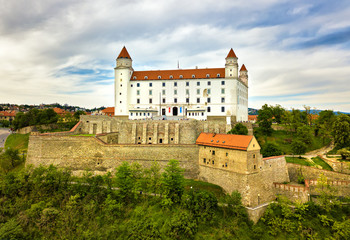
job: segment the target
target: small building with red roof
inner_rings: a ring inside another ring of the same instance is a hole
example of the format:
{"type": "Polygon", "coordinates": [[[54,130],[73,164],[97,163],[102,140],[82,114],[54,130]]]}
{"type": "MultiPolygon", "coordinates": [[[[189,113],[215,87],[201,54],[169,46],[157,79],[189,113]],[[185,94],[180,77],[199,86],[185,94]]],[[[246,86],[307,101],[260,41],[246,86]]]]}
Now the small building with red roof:
{"type": "Polygon", "coordinates": [[[102,113],[102,115],[113,116],[114,116],[114,112],[115,108],[113,107],[108,107],[106,108],[101,111],[102,113]]]}
{"type": "Polygon", "coordinates": [[[11,122],[15,119],[16,113],[16,111],[14,110],[12,111],[0,111],[0,120],[3,120],[11,122]]]}

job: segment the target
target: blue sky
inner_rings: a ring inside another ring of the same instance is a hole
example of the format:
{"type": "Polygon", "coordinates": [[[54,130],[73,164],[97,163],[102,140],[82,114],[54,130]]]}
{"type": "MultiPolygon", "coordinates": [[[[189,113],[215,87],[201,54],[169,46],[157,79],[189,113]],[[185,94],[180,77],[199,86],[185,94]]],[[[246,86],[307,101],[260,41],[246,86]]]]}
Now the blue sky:
{"type": "Polygon", "coordinates": [[[350,2],[346,0],[285,1],[281,0],[200,0],[187,1],[179,0],[135,0],[127,1],[71,0],[49,1],[39,0],[33,1],[17,0],[9,1],[1,0],[0,17],[0,102],[39,104],[57,102],[86,107],[113,106],[114,86],[113,71],[115,59],[125,44],[133,60],[134,70],[163,69],[175,69],[179,60],[181,68],[223,67],[225,58],[231,46],[235,51],[240,65],[245,64],[249,73],[249,107],[259,108],[266,103],[274,105],[279,104],[288,109],[301,108],[305,105],[315,108],[350,112],[350,2]]]}

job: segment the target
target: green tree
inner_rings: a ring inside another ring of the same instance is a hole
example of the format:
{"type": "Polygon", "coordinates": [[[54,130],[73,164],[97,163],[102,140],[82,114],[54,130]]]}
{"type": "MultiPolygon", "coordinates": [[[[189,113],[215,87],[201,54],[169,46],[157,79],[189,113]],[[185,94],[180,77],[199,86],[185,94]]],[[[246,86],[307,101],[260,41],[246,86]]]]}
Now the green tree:
{"type": "Polygon", "coordinates": [[[172,201],[167,204],[171,205],[173,203],[177,203],[181,201],[181,198],[184,191],[184,178],[183,174],[184,170],[179,166],[179,161],[175,160],[170,160],[167,165],[162,175],[162,181],[163,193],[166,199],[172,201]]]}
{"type": "Polygon", "coordinates": [[[272,124],[272,119],[273,115],[271,107],[270,107],[266,104],[262,106],[263,107],[259,110],[258,121],[259,127],[264,135],[271,135],[272,131],[273,133],[272,124]]]}
{"type": "Polygon", "coordinates": [[[285,109],[281,107],[283,106],[277,104],[276,106],[270,106],[272,111],[273,116],[276,122],[276,123],[280,124],[282,123],[282,119],[285,112],[285,109]]]}
{"type": "Polygon", "coordinates": [[[76,120],[80,120],[80,116],[82,115],[86,115],[87,114],[83,111],[81,110],[79,110],[74,113],[74,117],[76,120]]]}
{"type": "Polygon", "coordinates": [[[263,146],[261,150],[261,154],[265,157],[276,156],[282,155],[283,154],[281,149],[275,144],[270,142],[267,143],[263,146]]]}
{"type": "Polygon", "coordinates": [[[302,142],[299,140],[293,140],[292,144],[291,145],[293,153],[294,154],[299,155],[299,158],[301,158],[301,155],[305,153],[307,148],[306,144],[302,142]]]}
{"type": "Polygon", "coordinates": [[[248,135],[248,130],[246,126],[245,126],[241,123],[237,123],[227,134],[245,135],[248,135]]]}
{"type": "Polygon", "coordinates": [[[132,170],[128,162],[123,162],[116,170],[116,175],[115,173],[117,186],[119,189],[119,195],[124,201],[128,202],[132,199],[134,182],[132,171],[132,170]]]}
{"type": "Polygon", "coordinates": [[[312,143],[312,137],[311,128],[308,126],[305,125],[297,128],[297,132],[296,134],[298,139],[304,143],[308,145],[312,143]]]}
{"type": "Polygon", "coordinates": [[[348,147],[350,146],[350,116],[344,114],[340,114],[342,115],[337,116],[336,119],[333,124],[333,131],[334,141],[337,149],[348,147]]]}
{"type": "Polygon", "coordinates": [[[0,166],[2,170],[6,173],[8,172],[19,164],[21,163],[21,159],[19,155],[18,155],[19,153],[17,149],[7,148],[4,153],[0,154],[0,166]]]}
{"type": "Polygon", "coordinates": [[[350,157],[350,150],[346,148],[343,148],[339,150],[338,149],[337,153],[340,154],[342,159],[344,160],[350,157]]]}

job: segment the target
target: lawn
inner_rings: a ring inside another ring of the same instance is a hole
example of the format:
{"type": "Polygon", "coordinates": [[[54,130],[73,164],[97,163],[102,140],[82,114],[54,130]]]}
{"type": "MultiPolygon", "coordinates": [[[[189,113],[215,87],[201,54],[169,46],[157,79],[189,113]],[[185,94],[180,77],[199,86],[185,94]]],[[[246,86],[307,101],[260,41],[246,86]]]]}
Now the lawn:
{"type": "Polygon", "coordinates": [[[315,164],[309,161],[308,162],[306,158],[292,157],[285,157],[287,163],[293,163],[306,166],[315,166],[315,164]]]}
{"type": "Polygon", "coordinates": [[[12,134],[7,137],[5,144],[5,148],[11,147],[10,148],[19,150],[19,152],[26,152],[28,148],[29,137],[29,133],[27,134],[12,134]]]}
{"type": "Polygon", "coordinates": [[[319,157],[315,157],[311,159],[316,163],[314,164],[316,164],[322,167],[322,169],[327,170],[333,171],[332,167],[322,159],[319,157]]]}
{"type": "Polygon", "coordinates": [[[219,199],[225,196],[225,194],[224,190],[220,186],[213,184],[196,180],[190,179],[185,179],[185,189],[188,190],[192,187],[192,189],[196,190],[197,189],[203,190],[214,193],[217,198],[219,199]]]}

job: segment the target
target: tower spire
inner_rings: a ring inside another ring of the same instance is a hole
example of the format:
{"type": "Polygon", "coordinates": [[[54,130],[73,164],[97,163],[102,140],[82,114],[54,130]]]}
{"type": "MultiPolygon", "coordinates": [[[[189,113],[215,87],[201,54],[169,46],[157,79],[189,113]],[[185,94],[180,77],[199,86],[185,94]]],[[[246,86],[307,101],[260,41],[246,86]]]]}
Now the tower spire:
{"type": "Polygon", "coordinates": [[[120,54],[119,54],[117,59],[124,58],[131,59],[131,58],[125,46],[124,46],[121,51],[120,54]]]}

